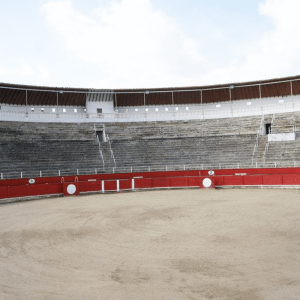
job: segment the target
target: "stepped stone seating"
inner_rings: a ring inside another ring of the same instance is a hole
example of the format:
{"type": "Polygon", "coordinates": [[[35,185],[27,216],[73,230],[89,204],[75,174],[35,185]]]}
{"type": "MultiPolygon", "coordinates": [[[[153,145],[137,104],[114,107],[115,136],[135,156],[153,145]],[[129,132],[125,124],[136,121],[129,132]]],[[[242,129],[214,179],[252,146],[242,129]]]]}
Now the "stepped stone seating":
{"type": "Polygon", "coordinates": [[[6,174],[9,173],[18,173],[18,177],[22,171],[24,176],[35,175],[41,171],[45,174],[49,174],[49,176],[58,175],[58,169],[66,172],[60,174],[76,174],[77,169],[89,169],[88,173],[97,168],[102,168],[102,160],[100,156],[98,143],[95,137],[95,133],[93,129],[93,124],[73,124],[51,123],[33,123],[11,122],[0,122],[0,129],[1,133],[0,144],[0,173],[6,174]]]}
{"type": "Polygon", "coordinates": [[[295,165],[299,165],[300,157],[299,155],[300,151],[300,141],[298,137],[299,133],[300,123],[300,112],[294,112],[290,113],[275,114],[274,122],[272,128],[272,134],[293,132],[294,129],[296,133],[296,141],[289,141],[269,142],[268,150],[266,154],[265,159],[266,164],[274,164],[274,166],[276,161],[277,166],[293,166],[295,161],[295,165]]]}
{"type": "Polygon", "coordinates": [[[240,163],[249,164],[252,160],[252,155],[257,133],[262,116],[249,117],[224,119],[182,121],[156,122],[130,123],[106,124],[106,133],[110,135],[111,144],[117,167],[154,166],[179,165],[197,165],[201,164],[208,165],[231,164],[240,163]]]}
{"type": "MultiPolygon", "coordinates": [[[[0,173],[23,172],[23,176],[35,176],[41,171],[49,176],[58,175],[58,170],[69,170],[70,174],[76,174],[76,170],[87,169],[89,173],[94,172],[95,168],[108,172],[112,172],[114,167],[121,168],[158,166],[162,167],[166,166],[201,165],[218,167],[220,163],[223,169],[228,164],[234,165],[239,164],[251,165],[253,151],[261,121],[261,115],[237,118],[182,121],[123,123],[110,123],[93,125],[93,123],[44,123],[0,122],[1,135],[0,140],[0,173]],[[95,129],[100,131],[105,128],[105,132],[109,137],[110,142],[97,142],[95,129]]],[[[278,142],[270,143],[266,157],[264,157],[264,150],[267,140],[267,136],[259,136],[259,147],[255,154],[254,161],[287,162],[297,160],[300,149],[300,144],[298,140],[291,142],[278,142]]],[[[300,129],[300,113],[289,113],[287,114],[275,114],[274,129],[281,133],[285,127],[294,126],[300,129]]],[[[264,121],[270,123],[274,115],[266,115],[264,121]]],[[[64,171],[66,176],[68,171],[64,171]]]]}

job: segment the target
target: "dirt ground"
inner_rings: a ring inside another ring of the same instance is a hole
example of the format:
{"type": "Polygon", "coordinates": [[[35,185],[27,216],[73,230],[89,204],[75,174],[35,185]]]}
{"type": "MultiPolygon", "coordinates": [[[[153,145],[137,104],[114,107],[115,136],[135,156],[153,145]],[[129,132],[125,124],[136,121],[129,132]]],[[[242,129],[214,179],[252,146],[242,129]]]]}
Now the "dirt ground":
{"type": "Polygon", "coordinates": [[[0,299],[76,299],[181,300],[185,299],[250,300],[300,299],[300,190],[239,190],[173,190],[73,197],[42,200],[2,205],[0,207],[0,299]]]}

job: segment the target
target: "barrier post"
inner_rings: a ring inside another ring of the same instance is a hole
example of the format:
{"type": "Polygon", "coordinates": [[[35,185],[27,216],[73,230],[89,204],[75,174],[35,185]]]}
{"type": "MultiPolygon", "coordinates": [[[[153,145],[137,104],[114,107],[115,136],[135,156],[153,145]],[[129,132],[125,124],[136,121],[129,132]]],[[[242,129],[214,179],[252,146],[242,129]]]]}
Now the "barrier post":
{"type": "Polygon", "coordinates": [[[1,173],[1,179],[3,179],[3,173],[1,173]]]}
{"type": "Polygon", "coordinates": [[[133,169],[131,166],[131,172],[132,174],[133,169]]]}
{"type": "Polygon", "coordinates": [[[276,161],[275,163],[275,169],[276,167],[276,161]]]}
{"type": "Polygon", "coordinates": [[[102,193],[106,192],[105,191],[104,185],[104,181],[102,179],[101,183],[102,193]]]}
{"type": "Polygon", "coordinates": [[[133,178],[132,180],[132,190],[136,189],[135,188],[135,182],[133,178]]]}
{"type": "Polygon", "coordinates": [[[168,171],[167,165],[166,167],[166,171],[168,171]]]}
{"type": "Polygon", "coordinates": [[[59,172],[59,177],[61,174],[60,173],[60,169],[59,172]]]}
{"type": "Polygon", "coordinates": [[[40,177],[42,177],[42,171],[40,171],[40,177]]]}
{"type": "Polygon", "coordinates": [[[120,190],[119,180],[117,180],[117,192],[121,191],[120,190]]]}
{"type": "Polygon", "coordinates": [[[95,167],[95,174],[97,174],[97,169],[95,167]]]}
{"type": "Polygon", "coordinates": [[[79,175],[79,170],[77,168],[77,175],[79,175]]]}
{"type": "Polygon", "coordinates": [[[184,171],[185,169],[185,164],[184,166],[184,171]]]}
{"type": "Polygon", "coordinates": [[[21,172],[21,178],[23,178],[23,172],[21,172]]]}

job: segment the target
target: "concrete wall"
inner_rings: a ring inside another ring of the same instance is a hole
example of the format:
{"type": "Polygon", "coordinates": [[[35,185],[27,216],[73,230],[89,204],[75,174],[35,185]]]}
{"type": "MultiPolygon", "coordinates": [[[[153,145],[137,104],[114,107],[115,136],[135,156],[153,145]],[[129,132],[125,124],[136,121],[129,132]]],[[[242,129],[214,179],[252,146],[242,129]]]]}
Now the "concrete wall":
{"type": "Polygon", "coordinates": [[[37,114],[52,114],[50,113],[57,114],[65,114],[63,113],[69,114],[84,113],[86,112],[86,108],[81,106],[33,106],[20,106],[16,105],[0,104],[0,111],[3,112],[25,112],[37,114]],[[33,108],[34,110],[31,109],[33,108]],[[54,109],[55,111],[52,110],[54,109]],[[76,112],[74,111],[77,110],[76,112]]]}
{"type": "Polygon", "coordinates": [[[296,133],[294,132],[292,133],[286,133],[270,134],[268,136],[268,142],[287,141],[294,141],[296,138],[296,133]]]}
{"type": "Polygon", "coordinates": [[[103,123],[108,122],[148,122],[157,121],[180,120],[212,119],[238,117],[279,113],[300,111],[300,96],[281,97],[238,101],[209,104],[202,105],[186,105],[152,106],[146,107],[142,106],[134,107],[124,107],[114,110],[112,98],[112,93],[109,98],[103,99],[99,94],[95,94],[99,96],[88,97],[85,107],[59,107],[58,114],[51,110],[57,107],[34,106],[35,109],[32,113],[31,107],[10,105],[0,105],[0,120],[9,121],[51,122],[99,122],[103,123]],[[101,115],[97,113],[97,108],[102,108],[103,112],[101,115]],[[41,108],[44,108],[44,112],[41,112],[41,108]],[[77,108],[77,114],[73,111],[77,108]],[[64,108],[67,112],[62,112],[64,108]]]}

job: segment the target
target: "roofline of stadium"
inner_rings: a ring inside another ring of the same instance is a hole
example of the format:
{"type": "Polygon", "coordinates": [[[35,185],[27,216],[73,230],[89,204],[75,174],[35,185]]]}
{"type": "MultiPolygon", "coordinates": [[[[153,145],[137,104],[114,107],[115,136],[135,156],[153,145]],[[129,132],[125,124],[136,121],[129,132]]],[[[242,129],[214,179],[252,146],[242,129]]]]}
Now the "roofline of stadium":
{"type": "Polygon", "coordinates": [[[300,81],[300,74],[295,76],[278,78],[245,82],[237,82],[224,84],[210,85],[199,86],[177,87],[153,88],[144,88],[122,89],[104,89],[86,88],[54,87],[44,86],[26,85],[6,83],[0,83],[0,89],[11,89],[29,91],[58,92],[81,93],[103,93],[112,94],[133,93],[156,92],[154,93],[162,92],[178,91],[176,92],[194,91],[215,90],[219,89],[241,87],[248,87],[252,86],[273,84],[289,82],[300,81]]]}

